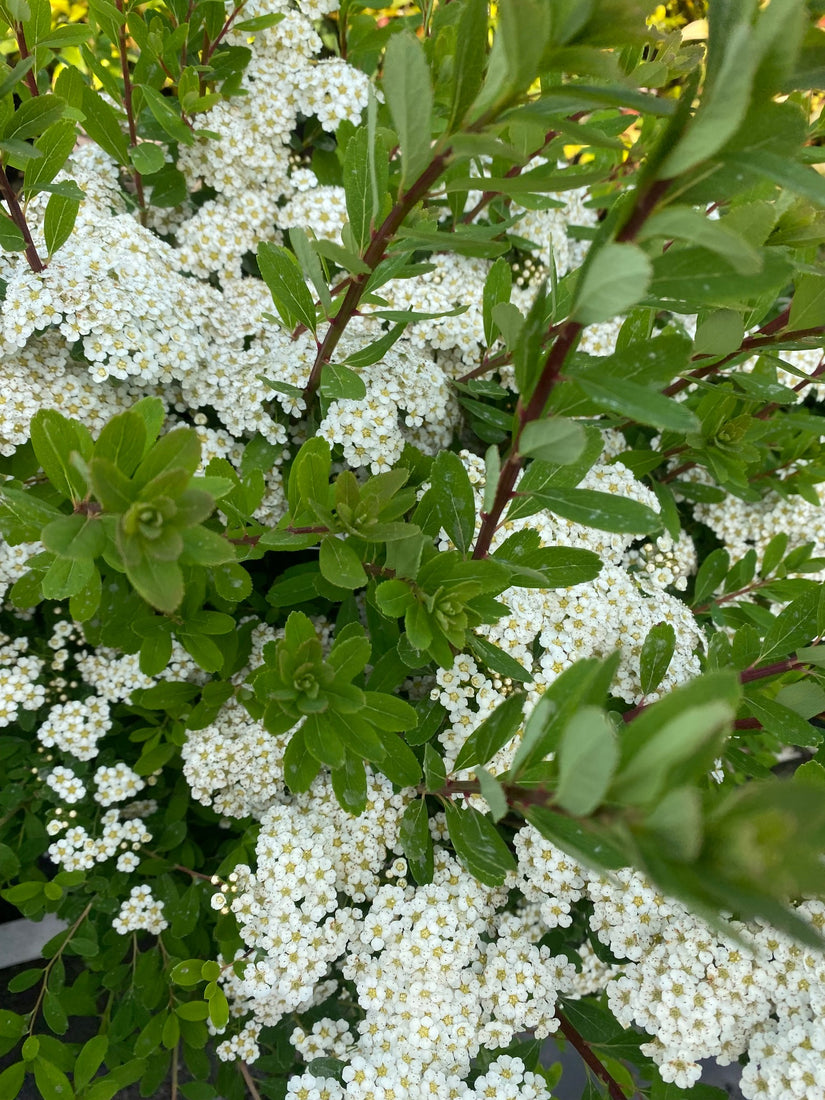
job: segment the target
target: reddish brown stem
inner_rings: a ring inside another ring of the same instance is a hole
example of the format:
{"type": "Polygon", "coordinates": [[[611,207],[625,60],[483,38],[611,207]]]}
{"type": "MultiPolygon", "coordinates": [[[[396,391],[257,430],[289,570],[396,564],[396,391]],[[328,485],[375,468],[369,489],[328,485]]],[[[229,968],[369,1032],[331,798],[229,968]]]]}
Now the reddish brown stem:
{"type": "MultiPolygon", "coordinates": [[[[131,146],[136,148],[138,140],[134,111],[131,78],[128,59],[126,26],[125,21],[118,27],[118,46],[122,77],[124,86],[123,103],[126,114],[131,146]]],[[[140,222],[145,225],[146,221],[146,207],[142,177],[138,170],[134,168],[132,174],[137,199],[140,210],[140,222]]],[[[119,13],[124,14],[124,0],[114,0],[119,13]]]]}
{"type": "MultiPolygon", "coordinates": [[[[28,49],[25,33],[22,23],[16,22],[14,25],[14,31],[21,60],[25,60],[32,55],[28,49]]],[[[39,92],[37,84],[36,76],[32,69],[29,69],[24,78],[30,93],[33,96],[38,96],[39,92]]]]}
{"type": "Polygon", "coordinates": [[[740,589],[723,595],[698,607],[693,608],[693,613],[698,614],[708,612],[713,605],[721,605],[741,596],[773,582],[769,579],[763,579],[740,589]]]}
{"type": "Polygon", "coordinates": [[[489,512],[482,513],[482,522],[472,556],[476,559],[486,557],[503,513],[512,498],[514,486],[523,461],[518,451],[519,442],[525,425],[541,416],[566,359],[578,339],[583,327],[579,322],[569,320],[562,325],[544,364],[538,383],[526,406],[520,400],[517,407],[518,425],[508,457],[502,467],[493,503],[489,512]]]}
{"type": "MultiPolygon", "coordinates": [[[[800,660],[795,656],[765,666],[748,668],[739,672],[739,681],[743,684],[803,668],[806,662],[800,660]]],[[[642,701],[622,716],[625,723],[631,722],[651,704],[642,701]]],[[[751,728],[761,728],[761,722],[751,726],[749,718],[735,721],[734,728],[738,729],[751,728]]]]}
{"type": "Polygon", "coordinates": [[[409,189],[397,201],[379,228],[374,231],[370,242],[362,258],[369,270],[353,277],[347,289],[343,302],[329,326],[317,353],[303,396],[308,408],[319,386],[324,365],[329,362],[349,322],[357,310],[369,279],[383,257],[387,246],[407,216],[417,203],[423,199],[446,168],[452,151],[448,148],[437,155],[409,189]]]}
{"type": "Polygon", "coordinates": [[[206,65],[217,47],[231,28],[234,21],[243,8],[246,0],[242,0],[235,7],[226,20],[222,28],[216,37],[208,46],[204,43],[204,49],[202,53],[201,63],[206,65]]]}
{"type": "Polygon", "coordinates": [[[588,1043],[557,1007],[555,1014],[561,1034],[567,1039],[577,1052],[591,1072],[603,1082],[607,1089],[610,1100],[627,1100],[623,1089],[597,1057],[588,1043]]]}
{"type": "Polygon", "coordinates": [[[795,670],[803,667],[804,663],[798,660],[795,655],[784,660],[760,667],[753,667],[743,670],[740,674],[740,683],[747,683],[781,674],[785,672],[795,670]]]}
{"type": "Polygon", "coordinates": [[[9,215],[22,234],[25,244],[25,256],[32,271],[37,272],[43,271],[45,266],[38,253],[17,196],[6,174],[4,167],[0,164],[0,191],[9,211],[9,215]]]}

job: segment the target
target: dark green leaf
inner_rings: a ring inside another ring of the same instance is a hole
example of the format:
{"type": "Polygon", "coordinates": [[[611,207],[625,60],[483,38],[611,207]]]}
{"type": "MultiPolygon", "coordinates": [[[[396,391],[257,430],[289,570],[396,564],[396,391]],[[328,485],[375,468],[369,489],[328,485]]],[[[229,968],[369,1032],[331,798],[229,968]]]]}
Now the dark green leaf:
{"type": "Polygon", "coordinates": [[[265,241],[259,244],[257,254],[258,265],[262,276],[269,289],[278,312],[287,328],[291,329],[300,323],[314,333],[317,325],[316,312],[312,297],[304,281],[304,277],[294,256],[287,249],[265,241]]]}
{"type": "Polygon", "coordinates": [[[612,317],[629,309],[644,297],[653,273],[650,260],[637,246],[630,244],[608,243],[601,248],[587,268],[577,289],[576,302],[572,314],[572,318],[586,325],[608,320],[612,317]]]}
{"type": "Polygon", "coordinates": [[[454,771],[460,771],[478,764],[485,764],[506,744],[514,737],[521,724],[524,700],[522,695],[515,694],[508,697],[491,712],[467,738],[459,752],[454,765],[454,771]]]}
{"type": "Polygon", "coordinates": [[[410,869],[417,883],[422,885],[432,880],[433,870],[433,843],[428,824],[428,816],[425,798],[421,798],[409,803],[404,812],[400,826],[400,843],[410,869]]]}
{"type": "Polygon", "coordinates": [[[558,749],[559,777],[555,800],[566,811],[577,817],[588,817],[603,801],[617,765],[619,756],[616,733],[606,713],[598,707],[588,706],[580,709],[569,722],[562,733],[558,749]]]}
{"type": "Polygon", "coordinates": [[[437,457],[431,469],[431,488],[442,527],[457,548],[464,554],[469,550],[474,535],[476,511],[474,494],[467,471],[459,457],[450,451],[442,451],[437,457]]]}
{"type": "Polygon", "coordinates": [[[450,839],[459,860],[466,870],[484,884],[490,886],[500,886],[507,872],[516,869],[516,860],[490,818],[471,807],[460,810],[449,800],[444,805],[450,839]]]}
{"type": "Polygon", "coordinates": [[[650,628],[643,644],[640,659],[640,680],[643,693],[648,694],[656,689],[664,678],[673,656],[676,641],[674,628],[670,623],[661,622],[650,628]]]}
{"type": "Polygon", "coordinates": [[[401,147],[402,163],[402,186],[408,187],[424,171],[431,159],[431,121],[433,96],[429,70],[424,50],[418,39],[408,31],[392,36],[387,47],[383,71],[383,91],[401,147]]]}
{"type": "Polygon", "coordinates": [[[544,491],[530,493],[531,499],[568,520],[603,530],[632,534],[649,534],[661,528],[661,519],[651,508],[639,502],[610,493],[585,489],[549,489],[544,491]]]}

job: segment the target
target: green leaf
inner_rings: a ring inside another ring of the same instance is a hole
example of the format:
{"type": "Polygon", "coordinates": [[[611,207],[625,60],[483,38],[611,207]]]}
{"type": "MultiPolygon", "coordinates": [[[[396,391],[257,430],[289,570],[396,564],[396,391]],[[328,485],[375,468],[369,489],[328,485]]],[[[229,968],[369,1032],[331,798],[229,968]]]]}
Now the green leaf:
{"type": "Polygon", "coordinates": [[[305,720],[302,730],[305,745],[310,754],[314,756],[319,763],[327,764],[332,770],[345,767],[347,750],[337,733],[332,722],[323,714],[309,714],[305,720]]]}
{"type": "Polygon", "coordinates": [[[23,251],[26,247],[26,242],[21,229],[4,213],[0,210],[0,246],[3,250],[12,252],[19,251],[23,251]]]}
{"type": "Polygon", "coordinates": [[[811,642],[818,634],[818,615],[822,594],[821,586],[815,586],[795,599],[782,610],[766,633],[763,642],[760,662],[774,657],[787,655],[800,646],[811,642]]]}
{"type": "Polygon", "coordinates": [[[357,816],[364,811],[367,799],[367,779],[363,760],[350,751],[346,751],[346,758],[343,766],[332,770],[331,775],[332,786],[339,804],[350,813],[357,816]]]}
{"type": "Polygon", "coordinates": [[[682,404],[661,394],[629,380],[617,378],[600,372],[598,378],[580,374],[574,376],[578,386],[600,407],[636,421],[663,430],[683,433],[699,431],[700,423],[696,415],[682,404]]]}
{"type": "Polygon", "coordinates": [[[410,802],[405,809],[400,825],[399,836],[400,844],[414,878],[420,886],[432,880],[434,866],[433,843],[428,824],[428,814],[425,799],[421,798],[410,802]]]}
{"type": "Polygon", "coordinates": [[[94,458],[89,463],[90,480],[96,497],[106,512],[121,513],[128,511],[138,492],[138,488],[112,463],[108,459],[94,458]]]}
{"type": "Polygon", "coordinates": [[[675,148],[665,159],[659,170],[660,178],[679,176],[711,157],[736,133],[748,110],[752,80],[759,57],[754,47],[753,30],[746,18],[729,27],[722,44],[715,35],[715,42],[723,47],[724,53],[720,65],[709,74],[704,93],[696,114],[675,148]]]}
{"type": "Polygon", "coordinates": [[[308,751],[303,728],[293,733],[284,754],[284,773],[285,781],[292,792],[297,794],[308,790],[319,771],[320,765],[316,758],[308,751]]]}
{"type": "Polygon", "coordinates": [[[165,164],[165,153],[162,147],[148,141],[130,147],[128,151],[129,158],[136,171],[142,175],[152,175],[162,170],[165,164]]]}
{"type": "Polygon", "coordinates": [[[304,275],[310,278],[327,317],[332,314],[332,301],[327,281],[317,254],[312,248],[308,237],[304,230],[293,226],[289,231],[289,240],[304,275]]]}
{"type": "MultiPolygon", "coordinates": [[[[491,266],[485,280],[483,292],[483,324],[486,345],[490,347],[499,333],[499,329],[493,318],[493,312],[496,306],[502,303],[509,303],[512,287],[512,273],[510,265],[504,257],[499,257],[491,266]]],[[[477,3],[472,0],[473,6],[478,7],[477,3]]],[[[486,3],[484,3],[486,23],[486,3]]]]}
{"type": "Polygon", "coordinates": [[[0,1094],[8,1100],[15,1100],[23,1086],[26,1074],[26,1063],[22,1061],[11,1064],[0,1073],[0,1094]]]}
{"type": "Polygon", "coordinates": [[[162,612],[170,614],[176,610],[183,599],[184,585],[181,569],[174,561],[163,561],[146,558],[142,558],[136,562],[127,566],[126,571],[128,578],[140,596],[148,603],[162,612]]]}
{"type": "Polygon", "coordinates": [[[718,753],[730,727],[735,711],[725,699],[716,699],[699,705],[688,707],[671,720],[664,722],[622,766],[610,790],[611,797],[630,805],[642,805],[654,802],[664,793],[671,779],[685,763],[700,773],[718,753]]]}
{"type": "Polygon", "coordinates": [[[471,633],[467,639],[469,647],[472,651],[488,668],[502,676],[523,683],[531,683],[533,678],[532,672],[515,659],[485,638],[471,633]]]}
{"type": "Polygon", "coordinates": [[[602,703],[610,687],[618,662],[618,654],[614,654],[604,662],[590,657],[580,660],[560,674],[548,687],[530,714],[525,725],[521,742],[516,751],[509,773],[511,779],[516,778],[522,770],[542,760],[557,748],[561,732],[580,706],[589,703],[602,703]]]}
{"type": "Polygon", "coordinates": [[[468,737],[460,749],[454,765],[454,770],[459,771],[481,764],[485,764],[506,744],[514,737],[522,722],[524,698],[519,693],[508,697],[493,710],[468,737]]]}
{"type": "Polygon", "coordinates": [[[484,768],[479,766],[476,770],[476,776],[479,782],[480,792],[489,805],[491,819],[497,823],[507,814],[509,807],[506,795],[500,781],[484,768]]]}
{"type": "Polygon", "coordinates": [[[117,1067],[104,1078],[95,1081],[90,1085],[83,1100],[111,1100],[143,1075],[147,1064],[143,1059],[137,1058],[117,1067]]]}
{"type": "Polygon", "coordinates": [[[424,753],[424,777],[426,789],[430,791],[438,791],[445,785],[447,774],[443,758],[439,752],[433,747],[432,743],[426,743],[424,753]]]}
{"type": "Polygon", "coordinates": [[[430,145],[431,139],[433,96],[428,65],[422,44],[416,37],[406,30],[391,38],[386,50],[383,72],[383,91],[401,147],[402,165],[402,187],[409,187],[428,165],[432,157],[430,145]]]}
{"type": "Polygon", "coordinates": [[[528,422],[520,434],[518,445],[519,453],[525,456],[564,465],[577,461],[581,456],[586,446],[587,438],[581,425],[573,420],[557,417],[528,422]]]}
{"type": "Polygon", "coordinates": [[[363,253],[380,218],[388,181],[388,165],[386,151],[382,141],[371,134],[367,125],[357,129],[347,144],[343,166],[343,180],[348,217],[354,245],[359,253],[363,253]]]}
{"type": "Polygon", "coordinates": [[[639,502],[621,497],[616,494],[586,489],[551,489],[540,492],[530,492],[531,499],[568,520],[603,530],[632,534],[649,534],[660,529],[662,525],[660,517],[651,508],[639,502]]]}
{"type": "Polygon", "coordinates": [[[501,886],[507,872],[516,869],[516,860],[490,818],[471,807],[460,810],[448,800],[444,805],[450,839],[459,861],[469,873],[488,886],[501,886]]]}
{"type": "Polygon", "coordinates": [[[642,647],[640,658],[640,680],[643,694],[647,695],[656,689],[662,681],[670,664],[675,648],[675,632],[671,623],[661,622],[650,628],[642,647]]]}
{"type": "Polygon", "coordinates": [[[681,312],[696,312],[699,308],[725,306],[744,307],[767,294],[775,296],[792,275],[792,268],[778,249],[764,250],[762,271],[744,276],[725,258],[701,247],[674,247],[653,260],[653,276],[647,301],[655,305],[681,312]]]}
{"type": "Polygon", "coordinates": [[[68,1018],[58,995],[47,989],[42,1004],[43,1016],[50,1030],[59,1035],[65,1034],[68,1029],[68,1018]]]}
{"type": "MultiPolygon", "coordinates": [[[[467,0],[457,27],[455,56],[453,60],[452,93],[446,128],[447,134],[460,127],[481,87],[487,50],[488,24],[488,0],[467,0]]],[[[485,335],[489,347],[492,340],[485,335]]]]}
{"type": "Polygon", "coordinates": [[[761,270],[762,260],[760,253],[739,234],[726,226],[724,218],[712,220],[699,210],[685,206],[670,206],[655,213],[645,224],[640,234],[642,240],[657,237],[663,237],[669,240],[677,239],[701,246],[724,257],[740,274],[750,274],[761,270]]]}
{"type": "MultiPolygon", "coordinates": [[[[8,890],[4,890],[2,894],[3,898],[12,904],[17,905],[42,894],[42,883],[20,883],[17,887],[13,887],[8,890]],[[28,891],[25,896],[19,896],[20,887],[37,887],[28,891]]],[[[8,981],[8,990],[13,993],[23,992],[41,981],[44,975],[44,970],[37,968],[31,968],[18,973],[8,981]]]]}
{"type": "Polygon", "coordinates": [[[50,183],[63,167],[68,157],[74,148],[77,140],[76,123],[70,120],[61,120],[44,131],[34,143],[34,147],[42,154],[40,158],[32,161],[25,172],[23,193],[27,199],[37,193],[46,184],[50,183]]]}
{"type": "Polygon", "coordinates": [[[366,395],[366,386],[360,375],[343,364],[329,363],[324,365],[321,378],[320,392],[323,397],[329,400],[349,399],[354,400],[362,400],[366,395]]]}
{"type": "Polygon", "coordinates": [[[247,598],[252,590],[252,580],[246,569],[239,563],[231,561],[215,567],[212,572],[212,579],[218,594],[221,598],[232,603],[237,603],[247,598]]]}
{"type": "Polygon", "coordinates": [[[76,501],[84,495],[86,487],[81,475],[71,462],[71,454],[76,451],[85,459],[90,458],[93,444],[87,429],[79,423],[69,420],[53,409],[39,409],[32,418],[30,431],[33,448],[39,463],[51,483],[63,496],[76,501]]]}
{"type": "Polygon", "coordinates": [[[587,325],[608,320],[617,314],[627,311],[644,297],[653,274],[653,270],[649,259],[636,245],[609,242],[598,251],[585,271],[578,288],[571,318],[587,325]]]}
{"type": "Polygon", "coordinates": [[[38,1055],[34,1063],[34,1076],[36,1085],[42,1100],[74,1100],[75,1092],[66,1075],[55,1065],[45,1059],[42,1055],[38,1055]]]}
{"type": "Polygon", "coordinates": [[[618,763],[619,754],[615,730],[606,713],[598,707],[588,706],[578,711],[567,725],[561,736],[558,752],[559,778],[554,801],[573,816],[585,817],[593,813],[603,801],[618,763]]]}
{"type": "Polygon", "coordinates": [[[142,415],[134,410],[129,410],[112,417],[103,427],[95,445],[94,458],[102,457],[113,463],[125,476],[131,477],[144,455],[148,441],[146,424],[142,415]]]}
{"type": "Polygon", "coordinates": [[[270,291],[276,308],[286,327],[291,329],[300,323],[314,333],[317,327],[316,310],[310,293],[306,285],[300,268],[294,256],[287,249],[265,241],[259,244],[257,252],[258,266],[262,276],[270,291]]]}
{"type": "Polygon", "coordinates": [[[79,514],[75,514],[55,519],[43,528],[41,538],[47,548],[64,557],[73,559],[94,558],[102,553],[105,543],[105,533],[99,517],[79,514]]]}
{"type": "Polygon", "coordinates": [[[379,730],[378,734],[386,754],[378,764],[380,770],[394,783],[403,788],[414,786],[421,779],[421,766],[415,755],[402,738],[393,732],[379,730]]]}
{"type": "Polygon", "coordinates": [[[792,330],[798,330],[825,324],[825,276],[807,273],[800,275],[796,281],[794,293],[791,303],[788,327],[792,330]]]}
{"type": "Polygon", "coordinates": [[[217,566],[234,561],[236,556],[234,547],[228,540],[214,531],[202,526],[196,526],[182,530],[183,552],[180,559],[183,564],[196,564],[206,566],[217,566]]]}
{"type": "Polygon", "coordinates": [[[825,179],[811,167],[789,158],[761,149],[757,151],[744,151],[725,155],[724,162],[735,168],[741,167],[769,180],[786,190],[810,200],[818,206],[825,206],[825,179]]]}
{"type": "Polygon", "coordinates": [[[329,478],[331,466],[331,454],[329,445],[323,438],[316,436],[309,440],[300,448],[290,471],[287,492],[290,511],[294,521],[303,514],[315,517],[312,502],[326,508],[329,498],[329,478]]]}
{"type": "Polygon", "coordinates": [[[418,713],[410,704],[399,698],[385,692],[367,691],[364,695],[364,702],[358,715],[382,731],[391,732],[406,732],[416,729],[418,722],[418,713]]]}
{"type": "Polygon", "coordinates": [[[186,427],[178,427],[160,438],[147,453],[136,470],[133,481],[141,490],[157,478],[174,470],[181,470],[191,477],[200,463],[201,447],[197,433],[194,429],[186,427]]]}
{"type": "Polygon", "coordinates": [[[0,524],[7,540],[12,545],[38,539],[44,526],[62,515],[57,508],[29,492],[2,486],[0,490],[0,524]]]}
{"type": "Polygon", "coordinates": [[[367,585],[367,576],[359,557],[350,544],[334,535],[329,535],[322,540],[319,552],[319,567],[322,576],[332,584],[342,588],[354,589],[367,585]]]}
{"type": "Polygon", "coordinates": [[[74,560],[69,558],[58,557],[49,567],[43,577],[41,584],[43,598],[58,600],[73,596],[83,590],[90,582],[95,571],[93,562],[86,558],[74,560]]]}
{"type": "Polygon", "coordinates": [[[172,140],[184,145],[194,144],[195,136],[182,120],[179,110],[172,106],[173,101],[164,96],[156,89],[146,84],[134,84],[134,90],[140,89],[142,94],[149,109],[155,120],[169,136],[172,140]]]}
{"type": "Polygon", "coordinates": [[[431,469],[431,487],[441,525],[456,547],[464,554],[469,550],[474,535],[476,514],[475,499],[467,470],[457,455],[449,451],[440,451],[431,469]]]}
{"type": "Polygon", "coordinates": [[[709,598],[723,583],[730,568],[730,558],[726,550],[722,548],[717,548],[707,555],[700,566],[695,579],[693,605],[695,607],[706,602],[709,598]]]}
{"type": "Polygon", "coordinates": [[[213,994],[208,998],[209,1020],[216,1029],[223,1029],[229,1021],[229,1008],[227,999],[222,989],[217,988],[213,994]]]}
{"type": "Polygon", "coordinates": [[[82,125],[88,136],[107,153],[115,159],[118,164],[125,166],[129,164],[128,142],[121,128],[118,113],[98,92],[84,83],[82,91],[82,107],[84,118],[82,125]]]}

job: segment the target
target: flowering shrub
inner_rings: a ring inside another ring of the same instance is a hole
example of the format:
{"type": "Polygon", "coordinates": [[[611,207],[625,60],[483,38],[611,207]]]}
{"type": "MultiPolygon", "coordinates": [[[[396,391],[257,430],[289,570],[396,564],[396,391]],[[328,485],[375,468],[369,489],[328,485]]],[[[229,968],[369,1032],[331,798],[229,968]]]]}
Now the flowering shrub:
{"type": "Polygon", "coordinates": [[[95,0],[55,21],[47,0],[7,0],[0,94],[1,463],[0,866],[3,898],[30,919],[56,912],[66,926],[8,988],[31,996],[30,1011],[0,1010],[0,1096],[14,1100],[29,1077],[45,1099],[108,1100],[136,1081],[147,1098],[169,1077],[173,1096],[373,1100],[550,1097],[561,1067],[542,1059],[542,1040],[555,1031],[583,1057],[588,1096],[710,1099],[721,1092],[698,1083],[703,1059],[743,1063],[742,1093],[751,1100],[825,1096],[825,775],[821,751],[825,530],[820,503],[825,314],[823,130],[809,94],[825,64],[818,5],[797,0],[718,0],[682,34],[652,3],[447,0],[387,13],[347,0],[162,0],[150,6],[95,0]]]}

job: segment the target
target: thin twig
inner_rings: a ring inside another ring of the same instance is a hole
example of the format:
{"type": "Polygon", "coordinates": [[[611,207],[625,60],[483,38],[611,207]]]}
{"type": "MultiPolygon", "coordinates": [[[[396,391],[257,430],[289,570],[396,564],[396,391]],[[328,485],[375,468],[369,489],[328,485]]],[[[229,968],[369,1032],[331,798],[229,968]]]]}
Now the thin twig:
{"type": "Polygon", "coordinates": [[[2,165],[0,165],[0,190],[8,208],[10,217],[22,234],[25,244],[25,256],[32,271],[39,272],[44,270],[45,266],[38,253],[30,232],[27,222],[16,193],[10,182],[2,165]]]}
{"type": "MultiPolygon", "coordinates": [[[[118,47],[122,78],[124,86],[123,103],[126,114],[131,146],[135,148],[138,144],[138,138],[133,103],[131,78],[128,59],[126,27],[125,20],[120,23],[118,30],[118,47]]],[[[146,225],[146,207],[142,177],[136,168],[133,168],[132,174],[137,199],[140,210],[140,220],[142,225],[146,225]]],[[[124,14],[124,0],[114,0],[119,13],[124,14]]]]}
{"type": "Polygon", "coordinates": [[[609,1071],[597,1057],[587,1042],[561,1011],[557,1007],[555,1014],[560,1026],[559,1030],[575,1049],[587,1066],[606,1086],[610,1100],[627,1100],[622,1088],[609,1071]]]}
{"type": "Polygon", "coordinates": [[[261,1096],[257,1088],[246,1063],[240,1060],[237,1064],[242,1077],[253,1100],[262,1100],[261,1096]]]}
{"type": "Polygon", "coordinates": [[[398,200],[379,228],[375,230],[362,259],[370,270],[354,276],[348,287],[343,302],[328,328],[323,341],[320,345],[303,396],[308,408],[320,384],[323,367],[328,363],[349,322],[356,313],[368,281],[383,257],[387,246],[409,213],[424,197],[446,168],[452,151],[448,148],[435,156],[431,162],[411,186],[398,200]]]}
{"type": "MultiPolygon", "coordinates": [[[[22,62],[31,56],[26,39],[23,24],[19,22],[14,22],[14,31],[21,60],[22,62]]],[[[24,78],[31,95],[36,96],[40,95],[34,70],[30,68],[27,72],[24,78]]]]}

